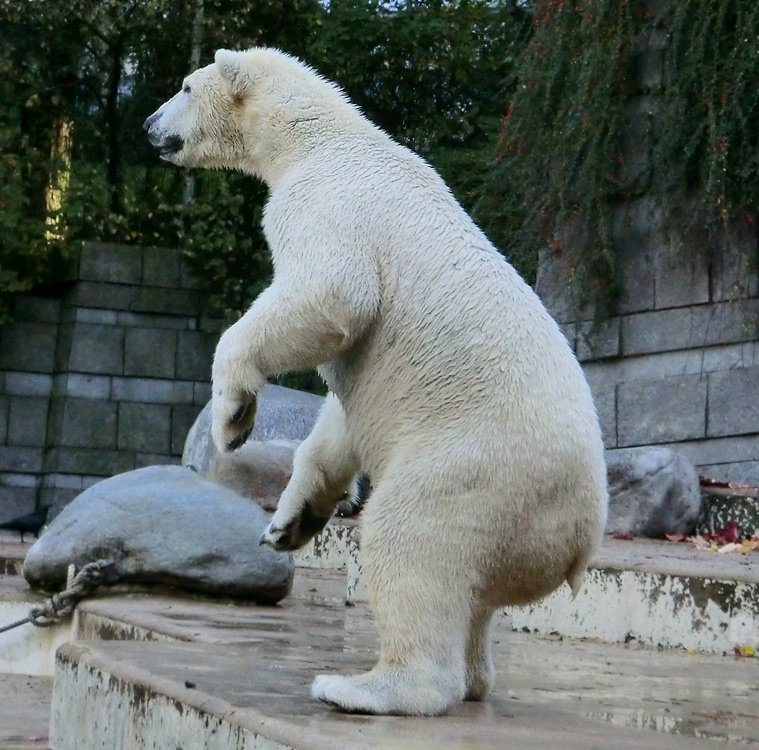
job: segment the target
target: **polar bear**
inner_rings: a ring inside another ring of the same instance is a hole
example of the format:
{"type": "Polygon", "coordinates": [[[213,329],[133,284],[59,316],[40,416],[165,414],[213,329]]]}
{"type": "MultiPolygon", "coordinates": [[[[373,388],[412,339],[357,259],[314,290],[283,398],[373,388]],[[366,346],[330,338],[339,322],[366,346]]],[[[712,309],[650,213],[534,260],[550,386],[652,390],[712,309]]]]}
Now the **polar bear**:
{"type": "Polygon", "coordinates": [[[560,330],[531,289],[494,248],[429,165],[368,121],[337,87],[294,58],[271,48],[217,51],[214,63],[187,76],[181,90],[147,119],[144,129],[164,160],[180,166],[237,169],[263,179],[271,190],[262,222],[274,263],[273,283],[219,340],[212,367],[212,435],[219,450],[232,451],[247,439],[255,417],[256,395],[269,375],[317,367],[331,391],[312,433],[296,451],[291,479],[261,541],[279,550],[297,550],[323,528],[359,470],[369,475],[373,489],[362,518],[361,559],[380,638],[379,661],[371,671],[356,676],[320,675],[312,685],[312,696],[343,711],[380,714],[439,715],[461,700],[484,700],[495,681],[488,627],[497,608],[534,602],[567,581],[575,595],[604,528],[607,499],[605,465],[597,415],[584,374],[560,330]]]}

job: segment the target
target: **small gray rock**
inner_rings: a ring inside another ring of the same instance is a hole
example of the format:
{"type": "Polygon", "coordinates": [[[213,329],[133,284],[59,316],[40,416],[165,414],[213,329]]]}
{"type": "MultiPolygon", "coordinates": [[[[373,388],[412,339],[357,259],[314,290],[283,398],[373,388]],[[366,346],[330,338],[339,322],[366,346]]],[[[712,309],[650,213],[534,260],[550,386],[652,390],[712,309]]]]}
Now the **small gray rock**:
{"type": "MultiPolygon", "coordinates": [[[[266,384],[259,395],[254,427],[250,439],[263,441],[274,440],[294,440],[303,441],[312,430],[324,401],[323,397],[308,393],[270,384],[266,384]]],[[[209,402],[200,413],[188,434],[185,444],[182,459],[182,465],[191,467],[203,476],[208,476],[217,453],[211,437],[211,411],[209,402]]]]}
{"type": "Polygon", "coordinates": [[[606,452],[606,458],[609,487],[609,508],[606,532],[653,538],[660,538],[667,534],[690,534],[694,532],[701,508],[701,493],[699,477],[693,465],[680,455],[669,449],[656,447],[644,450],[636,449],[625,449],[606,452]]]}
{"type": "Polygon", "coordinates": [[[185,468],[174,466],[154,466],[118,475],[96,484],[81,494],[59,514],[29,551],[24,562],[24,576],[32,587],[51,590],[60,588],[65,583],[67,566],[73,562],[79,570],[84,564],[100,559],[112,559],[119,583],[164,584],[204,593],[273,604],[285,597],[291,589],[294,570],[292,557],[258,545],[258,541],[270,518],[259,506],[185,468]]]}
{"type": "Polygon", "coordinates": [[[215,455],[209,475],[210,479],[257,503],[266,511],[273,512],[276,508],[280,496],[284,490],[292,474],[294,452],[300,442],[290,440],[272,440],[266,441],[250,440],[234,452],[215,455]]]}

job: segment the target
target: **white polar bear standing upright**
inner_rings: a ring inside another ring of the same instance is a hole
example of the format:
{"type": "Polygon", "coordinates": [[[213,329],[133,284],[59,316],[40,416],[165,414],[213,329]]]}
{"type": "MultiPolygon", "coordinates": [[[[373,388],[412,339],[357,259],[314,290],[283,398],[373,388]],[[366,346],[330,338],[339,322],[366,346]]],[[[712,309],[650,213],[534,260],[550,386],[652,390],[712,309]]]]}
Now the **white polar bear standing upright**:
{"type": "Polygon", "coordinates": [[[575,594],[605,525],[607,496],[602,441],[589,387],[564,337],[535,294],[491,245],[430,166],[369,122],[335,86],[292,57],[270,48],[217,52],[214,63],[189,75],[180,91],[144,123],[150,139],[165,160],[181,166],[237,169],[262,178],[271,189],[263,224],[274,262],[274,282],[219,341],[213,365],[213,437],[220,450],[233,450],[245,441],[253,424],[257,392],[271,374],[317,367],[331,391],[315,428],[296,453],[293,474],[262,541],[281,551],[299,548],[323,527],[359,469],[369,474],[374,488],[363,515],[361,557],[380,636],[380,660],[370,672],[355,676],[318,675],[311,695],[342,710],[384,714],[440,715],[459,700],[483,700],[494,682],[488,625],[496,608],[535,601],[567,581],[575,594]]]}

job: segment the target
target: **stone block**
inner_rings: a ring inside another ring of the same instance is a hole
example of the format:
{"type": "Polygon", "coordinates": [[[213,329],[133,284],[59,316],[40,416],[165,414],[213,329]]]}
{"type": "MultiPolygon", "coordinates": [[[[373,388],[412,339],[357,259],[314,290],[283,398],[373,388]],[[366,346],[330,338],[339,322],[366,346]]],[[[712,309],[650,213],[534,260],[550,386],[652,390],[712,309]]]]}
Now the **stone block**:
{"type": "Polygon", "coordinates": [[[698,374],[651,381],[642,381],[619,384],[617,394],[617,434],[619,447],[657,444],[704,437],[706,430],[707,379],[698,374]]]}
{"type": "Polygon", "coordinates": [[[759,432],[759,367],[741,369],[734,369],[709,374],[709,400],[707,433],[709,437],[715,437],[759,432]]]}
{"type": "Polygon", "coordinates": [[[198,294],[190,290],[176,289],[163,289],[155,287],[134,287],[134,296],[129,309],[133,312],[139,312],[178,315],[189,316],[197,316],[200,304],[198,294]]]}
{"type": "Polygon", "coordinates": [[[622,351],[624,355],[678,350],[691,348],[754,341],[759,333],[759,299],[746,300],[688,307],[630,315],[622,317],[622,351]]]}
{"type": "Polygon", "coordinates": [[[79,475],[56,473],[49,473],[44,476],[41,483],[41,487],[56,487],[80,490],[83,488],[82,477],[79,475]]]}
{"type": "Polygon", "coordinates": [[[677,449],[693,463],[698,466],[710,464],[726,464],[734,462],[742,462],[759,460],[759,434],[755,435],[734,436],[701,440],[681,443],[677,449]]]}
{"type": "Polygon", "coordinates": [[[45,397],[21,396],[14,396],[10,398],[7,439],[8,445],[21,446],[35,446],[41,448],[45,446],[46,440],[48,409],[50,401],[45,397]]]}
{"type": "Polygon", "coordinates": [[[659,247],[655,257],[655,309],[664,309],[708,303],[710,294],[709,283],[709,263],[705,252],[694,247],[682,248],[667,244],[659,247]]]}
{"type": "Polygon", "coordinates": [[[148,313],[118,312],[118,324],[122,326],[162,329],[185,330],[189,328],[194,318],[187,318],[186,316],[166,315],[160,315],[148,313]]]}
{"type": "Polygon", "coordinates": [[[676,350],[700,345],[703,340],[702,332],[695,332],[699,342],[694,341],[694,318],[692,308],[689,307],[658,312],[646,312],[622,317],[621,323],[622,353],[626,355],[676,350]]]}
{"type": "Polygon", "coordinates": [[[124,368],[124,374],[128,376],[141,376],[171,379],[175,377],[175,373],[177,354],[177,331],[169,330],[142,328],[130,328],[125,331],[124,368]]]}
{"type": "Polygon", "coordinates": [[[57,323],[60,321],[62,305],[61,299],[53,298],[40,297],[23,294],[17,296],[14,302],[14,311],[13,316],[15,320],[19,321],[45,323],[57,323]]]}
{"type": "Polygon", "coordinates": [[[706,464],[697,466],[701,475],[727,482],[734,482],[741,485],[746,484],[756,487],[759,486],[759,459],[754,460],[740,461],[715,464],[706,464]]]}
{"type": "Polygon", "coordinates": [[[201,410],[201,406],[194,405],[190,406],[176,406],[172,408],[171,423],[171,454],[181,457],[188,434],[201,410]]]}
{"type": "Polygon", "coordinates": [[[595,307],[591,304],[586,304],[583,298],[581,290],[568,258],[549,249],[545,249],[540,252],[535,290],[545,306],[554,319],[561,324],[581,320],[592,320],[595,316],[595,307]]]}
{"type": "Polygon", "coordinates": [[[35,447],[9,446],[0,446],[0,472],[29,473],[41,473],[43,465],[43,449],[35,447]]]}
{"type": "Polygon", "coordinates": [[[46,471],[54,471],[62,473],[76,473],[101,477],[110,476],[134,469],[134,454],[124,451],[81,448],[65,448],[61,447],[48,451],[45,460],[46,471]]]}
{"type": "Polygon", "coordinates": [[[67,296],[66,301],[67,306],[113,310],[130,310],[138,287],[134,286],[107,283],[101,282],[81,281],[74,286],[67,296]]]}
{"type": "Polygon", "coordinates": [[[601,427],[604,444],[605,448],[614,448],[617,444],[617,417],[616,386],[602,385],[592,388],[593,396],[601,427]]]}
{"type": "Polygon", "coordinates": [[[42,475],[9,472],[0,474],[0,483],[9,486],[33,488],[39,488],[42,484],[42,475]]]}
{"type": "Polygon", "coordinates": [[[116,325],[118,321],[118,317],[119,313],[113,310],[82,308],[75,308],[71,310],[71,320],[74,322],[107,325],[116,325]]]}
{"type": "MultiPolygon", "coordinates": [[[[39,490],[35,488],[12,486],[5,486],[0,479],[0,522],[4,522],[32,512],[35,510],[39,490]]],[[[15,532],[17,541],[19,532],[15,532]]],[[[24,538],[29,539],[29,535],[24,538]]]]}
{"type": "Polygon", "coordinates": [[[8,415],[9,411],[9,398],[6,396],[0,396],[0,445],[5,444],[7,440],[8,415]]]}
{"type": "Polygon", "coordinates": [[[173,249],[158,247],[143,247],[143,284],[149,286],[175,288],[179,287],[180,277],[180,251],[173,249]]]}
{"type": "Polygon", "coordinates": [[[57,325],[48,323],[18,322],[10,322],[0,327],[0,369],[14,371],[45,373],[52,373],[54,368],[57,333],[57,325]]]}
{"type": "Polygon", "coordinates": [[[121,284],[140,284],[142,272],[142,248],[135,246],[93,242],[86,242],[81,248],[79,264],[79,279],[87,281],[98,281],[121,284]]]}
{"type": "Polygon", "coordinates": [[[53,388],[53,376],[49,374],[8,372],[5,377],[4,390],[7,395],[20,396],[50,396],[53,388]]]}
{"type": "Polygon", "coordinates": [[[731,227],[725,240],[712,259],[711,278],[711,297],[713,301],[733,300],[759,296],[759,268],[756,252],[756,229],[751,225],[746,222],[731,227]]]}
{"type": "Polygon", "coordinates": [[[178,334],[176,377],[183,380],[210,381],[213,356],[219,337],[214,333],[208,333],[197,331],[183,331],[178,334]]]}
{"type": "Polygon", "coordinates": [[[64,369],[81,373],[108,374],[121,375],[124,370],[124,331],[117,327],[111,326],[84,324],[76,324],[73,328],[68,361],[64,369]]]}
{"type": "Polygon", "coordinates": [[[620,295],[617,305],[617,312],[623,314],[654,309],[655,273],[654,268],[655,248],[660,242],[658,237],[659,209],[652,200],[644,198],[633,202],[616,210],[614,218],[614,241],[618,248],[616,255],[618,262],[617,270],[620,289],[620,295]]]}
{"type": "Polygon", "coordinates": [[[55,396],[69,396],[79,398],[86,398],[102,400],[106,400],[110,397],[111,385],[111,378],[107,376],[76,373],[70,373],[56,376],[54,390],[55,396]]]}
{"type": "Polygon", "coordinates": [[[605,320],[581,322],[577,324],[577,331],[576,354],[580,361],[617,357],[620,353],[620,317],[613,317],[605,320]]]}
{"type": "Polygon", "coordinates": [[[107,450],[116,448],[117,406],[115,402],[102,401],[83,398],[74,398],[66,397],[61,404],[56,404],[55,408],[61,408],[61,420],[51,419],[51,432],[48,444],[71,448],[82,448],[107,450]]]}
{"type": "Polygon", "coordinates": [[[170,453],[171,419],[171,407],[157,404],[131,403],[122,402],[119,406],[118,437],[118,449],[137,452],[166,454],[170,453]]]}
{"type": "Polygon", "coordinates": [[[112,389],[112,398],[119,401],[127,401],[144,403],[167,404],[194,404],[194,383],[188,382],[132,377],[130,378],[113,378],[112,389]]]}

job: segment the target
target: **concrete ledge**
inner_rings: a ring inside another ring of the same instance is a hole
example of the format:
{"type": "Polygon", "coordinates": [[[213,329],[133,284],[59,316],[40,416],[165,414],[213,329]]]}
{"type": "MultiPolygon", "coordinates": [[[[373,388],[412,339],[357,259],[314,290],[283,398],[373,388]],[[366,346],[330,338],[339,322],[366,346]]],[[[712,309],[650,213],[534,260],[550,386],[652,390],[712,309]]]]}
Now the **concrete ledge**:
{"type": "Polygon", "coordinates": [[[756,701],[756,666],[750,661],[669,651],[654,654],[637,646],[538,638],[520,633],[497,633],[495,651],[498,675],[493,694],[483,703],[459,703],[447,716],[431,720],[343,715],[309,699],[309,684],[318,672],[356,673],[373,665],[377,641],[370,613],[363,607],[348,607],[329,600],[337,571],[302,570],[297,594],[274,608],[141,595],[102,598],[98,603],[103,612],[117,604],[157,629],[174,628],[192,640],[141,642],[111,640],[68,643],[57,655],[50,744],[56,750],[76,750],[99,747],[139,750],[181,747],[185,750],[392,750],[403,747],[418,750],[484,750],[529,747],[533,750],[585,750],[594,746],[623,750],[707,750],[716,739],[748,744],[759,741],[759,705],[756,701]]]}

